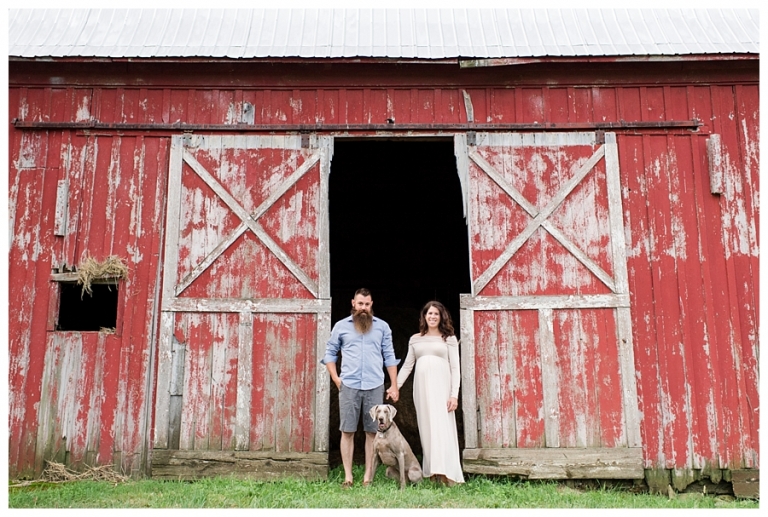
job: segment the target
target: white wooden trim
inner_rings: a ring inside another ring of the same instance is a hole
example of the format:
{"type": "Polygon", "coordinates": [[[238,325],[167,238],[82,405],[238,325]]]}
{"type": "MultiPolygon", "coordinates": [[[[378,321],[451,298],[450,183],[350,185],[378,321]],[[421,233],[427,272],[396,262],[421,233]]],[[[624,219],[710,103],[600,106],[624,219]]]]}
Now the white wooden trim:
{"type": "Polygon", "coordinates": [[[459,133],[454,135],[454,153],[456,158],[457,172],[459,176],[462,191],[464,216],[467,227],[469,248],[468,249],[469,259],[468,264],[471,294],[476,294],[474,288],[472,249],[471,240],[473,233],[473,225],[471,219],[468,215],[470,212],[470,205],[472,202],[470,198],[469,175],[469,164],[467,142],[465,133],[459,133]]]}
{"type": "Polygon", "coordinates": [[[460,334],[461,338],[460,349],[461,361],[460,359],[462,395],[462,408],[464,424],[465,448],[476,448],[478,443],[477,398],[475,376],[474,314],[472,310],[461,308],[460,313],[460,334]]]}
{"type": "Polygon", "coordinates": [[[301,135],[297,134],[273,135],[226,135],[222,136],[216,135],[190,134],[183,136],[186,147],[190,148],[216,150],[217,149],[264,149],[277,148],[291,150],[301,150],[301,135]]]}
{"type": "Polygon", "coordinates": [[[252,299],[228,298],[179,298],[171,301],[164,307],[164,311],[183,312],[221,312],[240,313],[246,311],[257,313],[315,313],[330,310],[331,303],[330,299],[284,299],[274,298],[252,299]]]}
{"type": "MultiPolygon", "coordinates": [[[[599,279],[610,289],[615,292],[615,287],[613,278],[568,238],[556,227],[548,220],[544,220],[541,225],[573,255],[599,279]]],[[[513,185],[509,184],[497,170],[483,158],[480,154],[473,150],[469,156],[492,180],[534,219],[538,214],[537,208],[526,199],[513,185]]]]}
{"type": "Polygon", "coordinates": [[[317,283],[308,276],[299,265],[294,262],[283,250],[266,232],[263,228],[260,223],[249,221],[249,227],[262,242],[285,266],[309,291],[314,297],[318,297],[319,293],[317,283]]]}
{"type": "Polygon", "coordinates": [[[595,308],[630,307],[630,299],[629,294],[602,294],[600,295],[539,295],[517,296],[480,296],[460,295],[461,308],[477,310],[522,310],[546,308],[551,309],[582,309],[595,308]]]}
{"type": "Polygon", "coordinates": [[[552,309],[539,309],[539,350],[541,365],[545,433],[546,447],[560,447],[559,438],[560,431],[559,418],[559,387],[556,358],[557,354],[554,338],[554,322],[552,309]]]}
{"type": "Polygon", "coordinates": [[[468,153],[467,142],[465,133],[458,133],[454,135],[454,152],[462,195],[463,209],[463,215],[468,226],[469,226],[469,219],[467,218],[469,197],[469,176],[468,153]]]}
{"type": "Polygon", "coordinates": [[[237,395],[236,404],[235,431],[234,441],[236,450],[248,450],[250,443],[251,419],[252,364],[253,334],[253,313],[249,311],[240,312],[239,320],[238,343],[237,395]]]}
{"type": "Polygon", "coordinates": [[[318,152],[320,159],[319,195],[317,211],[318,237],[319,248],[317,257],[318,263],[318,298],[330,299],[330,245],[329,230],[330,226],[329,217],[329,186],[330,166],[334,142],[332,137],[320,137],[318,142],[319,148],[318,152]]]}
{"type": "Polygon", "coordinates": [[[318,312],[316,319],[317,330],[316,335],[316,350],[315,354],[316,370],[314,417],[314,446],[313,451],[329,451],[329,419],[330,397],[330,376],[325,366],[319,362],[325,356],[326,344],[331,334],[331,314],[330,310],[318,312]]]}
{"type": "Polygon", "coordinates": [[[178,271],[178,257],[181,203],[181,185],[183,146],[183,136],[172,136],[169,169],[166,228],[165,232],[166,238],[163,269],[163,286],[161,307],[163,307],[174,298],[174,288],[178,271]]]}
{"type": "Polygon", "coordinates": [[[614,276],[616,284],[616,292],[622,294],[629,294],[629,290],[626,253],[626,246],[624,228],[618,150],[615,133],[605,133],[607,191],[610,225],[610,230],[614,276]]]}
{"type": "Polygon", "coordinates": [[[506,147],[554,147],[588,145],[594,145],[596,142],[596,136],[595,132],[502,132],[495,133],[481,132],[476,135],[477,146],[506,147]]]}
{"type": "Polygon", "coordinates": [[[631,312],[628,308],[617,308],[618,356],[621,379],[623,408],[625,413],[625,426],[627,446],[632,447],[642,447],[640,424],[641,418],[637,396],[636,377],[633,346],[631,312]]]}
{"type": "Polygon", "coordinates": [[[600,146],[594,153],[550,201],[533,219],[521,233],[517,235],[497,259],[479,276],[474,285],[474,293],[480,292],[528,239],[539,226],[551,215],[570,193],[583,179],[604,155],[604,146],[600,146]]]}
{"type": "Polygon", "coordinates": [[[239,227],[233,232],[218,243],[214,249],[193,269],[182,279],[180,283],[175,286],[174,292],[175,296],[178,296],[202,274],[224,251],[230,247],[245,230],[248,227],[242,222],[239,227]]]}
{"type": "Polygon", "coordinates": [[[168,449],[169,439],[170,409],[170,388],[172,373],[172,339],[175,314],[170,312],[161,312],[160,335],[158,351],[157,383],[155,401],[155,415],[154,440],[153,449],[168,449]]]}

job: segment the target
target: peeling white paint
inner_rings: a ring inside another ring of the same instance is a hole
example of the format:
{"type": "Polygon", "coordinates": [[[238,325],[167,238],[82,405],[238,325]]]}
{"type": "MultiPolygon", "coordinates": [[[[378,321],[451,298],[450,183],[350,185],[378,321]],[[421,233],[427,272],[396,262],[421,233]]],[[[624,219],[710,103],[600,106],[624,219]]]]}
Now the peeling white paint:
{"type": "Polygon", "coordinates": [[[743,173],[731,156],[727,148],[723,145],[722,154],[722,162],[725,173],[725,190],[726,208],[722,211],[723,227],[723,244],[727,259],[733,254],[757,257],[759,252],[755,223],[749,215],[746,205],[744,186],[745,179],[743,173]]]}
{"type": "Polygon", "coordinates": [[[225,121],[226,124],[233,124],[237,123],[238,119],[237,107],[236,107],[235,103],[230,103],[228,106],[225,121]]]}
{"type": "Polygon", "coordinates": [[[42,133],[26,131],[22,132],[18,158],[13,164],[17,170],[28,168],[43,167],[43,158],[41,149],[42,145],[42,133]]]}
{"type": "Polygon", "coordinates": [[[82,96],[76,110],[75,119],[76,122],[80,122],[89,121],[91,117],[90,110],[90,93],[82,96]]]}

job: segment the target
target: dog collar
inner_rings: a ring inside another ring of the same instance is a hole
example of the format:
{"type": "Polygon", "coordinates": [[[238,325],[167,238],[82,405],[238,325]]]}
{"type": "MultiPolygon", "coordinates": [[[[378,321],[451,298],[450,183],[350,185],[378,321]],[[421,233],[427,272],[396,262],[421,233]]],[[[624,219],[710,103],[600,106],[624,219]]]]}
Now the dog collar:
{"type": "Polygon", "coordinates": [[[394,423],[395,422],[391,422],[389,426],[386,429],[382,430],[377,431],[382,434],[385,433],[391,428],[394,423]]]}

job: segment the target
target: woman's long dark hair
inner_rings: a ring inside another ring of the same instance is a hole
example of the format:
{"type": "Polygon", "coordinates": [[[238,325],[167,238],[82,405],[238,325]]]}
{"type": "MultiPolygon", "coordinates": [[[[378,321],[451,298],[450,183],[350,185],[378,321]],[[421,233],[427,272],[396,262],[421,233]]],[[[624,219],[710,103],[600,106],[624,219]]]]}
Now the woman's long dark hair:
{"type": "Polygon", "coordinates": [[[429,329],[426,320],[426,314],[431,307],[435,307],[438,311],[440,315],[440,320],[438,327],[444,341],[449,337],[454,335],[454,329],[450,314],[443,304],[437,301],[430,301],[421,310],[419,323],[420,335],[425,335],[429,329]]]}

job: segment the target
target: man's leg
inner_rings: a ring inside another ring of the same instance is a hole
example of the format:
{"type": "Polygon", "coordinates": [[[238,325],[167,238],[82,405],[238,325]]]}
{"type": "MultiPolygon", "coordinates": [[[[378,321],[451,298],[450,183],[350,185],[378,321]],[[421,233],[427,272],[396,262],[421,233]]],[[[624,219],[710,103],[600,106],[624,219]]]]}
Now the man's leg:
{"type": "Polygon", "coordinates": [[[375,475],[375,472],[371,472],[372,461],[373,459],[374,449],[373,445],[375,437],[375,433],[365,431],[365,468],[364,483],[371,481],[375,475]]]}
{"type": "Polygon", "coordinates": [[[360,411],[362,400],[362,395],[360,391],[348,387],[342,384],[339,394],[340,429],[341,433],[340,451],[345,472],[345,483],[353,483],[353,477],[352,468],[353,466],[354,438],[360,416],[360,411]]]}
{"type": "MultiPolygon", "coordinates": [[[[345,474],[345,481],[349,482],[353,482],[352,466],[353,462],[354,444],[354,432],[342,432],[341,435],[340,451],[345,474]]],[[[367,450],[367,441],[366,444],[366,469],[368,465],[367,450]]]]}
{"type": "Polygon", "coordinates": [[[372,481],[375,476],[375,472],[371,472],[372,468],[374,449],[373,445],[377,429],[377,424],[370,416],[370,409],[374,406],[382,403],[384,391],[382,383],[379,387],[364,391],[364,395],[362,403],[362,408],[365,436],[365,466],[364,483],[372,481]]]}

